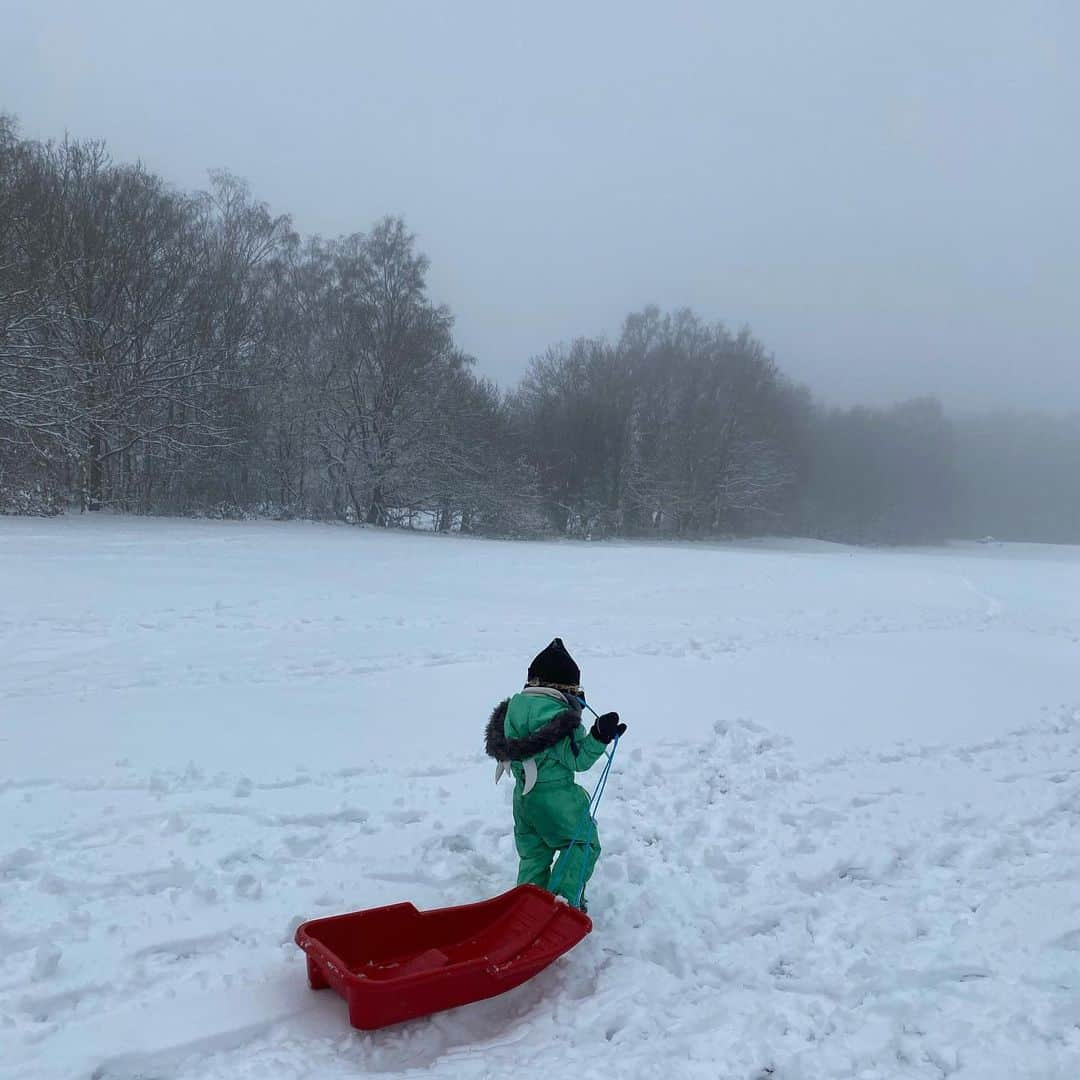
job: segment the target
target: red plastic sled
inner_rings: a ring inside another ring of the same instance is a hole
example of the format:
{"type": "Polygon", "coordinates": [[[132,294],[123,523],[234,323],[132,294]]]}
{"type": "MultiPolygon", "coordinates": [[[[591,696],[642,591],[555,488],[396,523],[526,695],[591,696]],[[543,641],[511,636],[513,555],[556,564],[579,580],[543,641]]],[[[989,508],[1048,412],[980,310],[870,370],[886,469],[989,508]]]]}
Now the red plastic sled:
{"type": "Polygon", "coordinates": [[[592,929],[590,918],[534,885],[521,885],[495,898],[474,904],[424,911],[405,903],[309,921],[299,926],[294,940],[307,956],[308,981],[313,989],[332,987],[348,1002],[350,1024],[359,1029],[370,1030],[498,995],[527,981],[585,937],[592,929]]]}

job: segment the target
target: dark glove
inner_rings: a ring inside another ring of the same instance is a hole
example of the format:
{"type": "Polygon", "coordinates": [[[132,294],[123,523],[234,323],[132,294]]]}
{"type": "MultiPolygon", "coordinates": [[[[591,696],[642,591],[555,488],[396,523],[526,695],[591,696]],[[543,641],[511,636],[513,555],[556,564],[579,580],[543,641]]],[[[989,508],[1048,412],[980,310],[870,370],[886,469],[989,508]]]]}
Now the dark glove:
{"type": "Polygon", "coordinates": [[[597,717],[591,729],[591,735],[599,741],[608,745],[616,736],[622,736],[627,729],[626,723],[620,723],[618,712],[610,712],[597,717]]]}

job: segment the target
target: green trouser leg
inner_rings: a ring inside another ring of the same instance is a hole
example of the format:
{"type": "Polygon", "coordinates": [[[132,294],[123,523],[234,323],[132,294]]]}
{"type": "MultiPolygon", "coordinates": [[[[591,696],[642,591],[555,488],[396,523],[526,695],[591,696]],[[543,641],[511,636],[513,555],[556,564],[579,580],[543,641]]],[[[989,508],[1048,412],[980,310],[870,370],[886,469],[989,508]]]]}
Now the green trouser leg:
{"type": "Polygon", "coordinates": [[[552,861],[556,852],[546,844],[536,831],[528,827],[522,827],[515,812],[515,843],[519,858],[519,867],[517,884],[533,884],[547,890],[550,877],[552,861]]]}
{"type": "Polygon", "coordinates": [[[587,816],[589,797],[586,791],[575,784],[539,784],[525,797],[518,788],[514,795],[515,841],[520,860],[518,883],[532,883],[551,890],[574,904],[578,902],[578,893],[591,876],[601,850],[595,825],[587,816]],[[550,863],[557,852],[561,853],[553,874],[550,863]]]}
{"type": "Polygon", "coordinates": [[[585,887],[590,879],[600,852],[599,842],[596,836],[595,825],[591,825],[592,838],[586,837],[586,841],[578,841],[564,849],[557,862],[552,877],[556,882],[555,893],[564,897],[572,905],[583,906],[585,902],[585,887]]]}

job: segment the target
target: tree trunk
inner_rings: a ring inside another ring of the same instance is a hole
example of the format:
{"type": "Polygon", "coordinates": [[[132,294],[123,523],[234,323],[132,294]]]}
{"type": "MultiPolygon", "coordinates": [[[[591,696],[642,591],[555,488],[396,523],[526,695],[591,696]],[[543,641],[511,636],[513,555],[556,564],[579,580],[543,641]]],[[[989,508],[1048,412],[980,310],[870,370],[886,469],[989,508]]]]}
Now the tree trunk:
{"type": "Polygon", "coordinates": [[[370,525],[384,526],[386,520],[382,489],[377,484],[373,490],[371,500],[366,518],[366,523],[370,525]]]}
{"type": "Polygon", "coordinates": [[[103,461],[104,443],[100,433],[91,434],[86,465],[86,488],[85,501],[86,509],[93,511],[99,511],[102,507],[103,500],[104,474],[103,461]]]}

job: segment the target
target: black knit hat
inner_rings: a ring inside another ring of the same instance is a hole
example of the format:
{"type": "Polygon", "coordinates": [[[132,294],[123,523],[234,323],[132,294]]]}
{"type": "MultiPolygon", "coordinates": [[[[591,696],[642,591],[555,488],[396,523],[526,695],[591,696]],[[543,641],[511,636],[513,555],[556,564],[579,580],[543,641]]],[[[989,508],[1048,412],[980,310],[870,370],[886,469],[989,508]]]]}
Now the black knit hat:
{"type": "Polygon", "coordinates": [[[580,669],[571,656],[560,638],[556,638],[534,658],[528,669],[528,678],[530,682],[534,681],[568,687],[577,687],[580,681],[580,669]]]}

